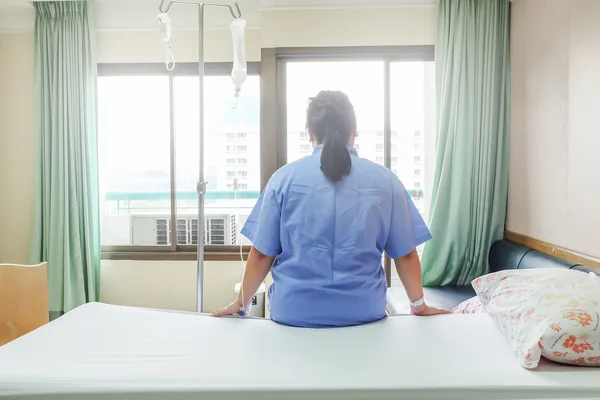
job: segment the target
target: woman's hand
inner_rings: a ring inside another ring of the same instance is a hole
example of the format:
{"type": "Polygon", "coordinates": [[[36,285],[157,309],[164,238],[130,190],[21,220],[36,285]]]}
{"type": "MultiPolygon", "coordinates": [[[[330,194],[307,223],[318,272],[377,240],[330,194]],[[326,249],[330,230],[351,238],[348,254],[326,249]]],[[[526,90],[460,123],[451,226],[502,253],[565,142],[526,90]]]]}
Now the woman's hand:
{"type": "Polygon", "coordinates": [[[411,307],[411,310],[414,315],[423,316],[430,316],[446,314],[451,314],[451,312],[447,310],[440,309],[423,304],[424,305],[422,305],[418,307],[411,307]]]}
{"type": "Polygon", "coordinates": [[[218,317],[229,316],[238,315],[241,310],[242,310],[243,306],[242,302],[239,298],[226,307],[218,310],[212,313],[213,318],[214,317],[218,317]]]}

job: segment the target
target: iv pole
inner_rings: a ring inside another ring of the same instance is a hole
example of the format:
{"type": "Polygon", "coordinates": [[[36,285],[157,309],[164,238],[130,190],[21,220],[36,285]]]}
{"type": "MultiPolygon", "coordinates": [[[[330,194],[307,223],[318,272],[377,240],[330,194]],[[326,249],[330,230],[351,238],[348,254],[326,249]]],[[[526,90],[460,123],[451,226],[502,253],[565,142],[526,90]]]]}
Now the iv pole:
{"type": "Polygon", "coordinates": [[[204,236],[205,232],[204,215],[204,198],[206,191],[206,183],[204,180],[204,159],[203,155],[204,147],[204,34],[204,7],[224,7],[228,8],[233,18],[237,19],[241,18],[241,12],[237,1],[235,4],[236,12],[231,5],[203,3],[192,1],[172,1],[163,9],[165,0],[161,0],[159,7],[159,11],[166,14],[170,9],[173,4],[179,4],[196,5],[198,8],[199,30],[198,38],[199,40],[199,60],[198,64],[199,86],[199,179],[197,183],[198,203],[197,263],[197,312],[202,314],[203,298],[204,270],[204,236]]]}

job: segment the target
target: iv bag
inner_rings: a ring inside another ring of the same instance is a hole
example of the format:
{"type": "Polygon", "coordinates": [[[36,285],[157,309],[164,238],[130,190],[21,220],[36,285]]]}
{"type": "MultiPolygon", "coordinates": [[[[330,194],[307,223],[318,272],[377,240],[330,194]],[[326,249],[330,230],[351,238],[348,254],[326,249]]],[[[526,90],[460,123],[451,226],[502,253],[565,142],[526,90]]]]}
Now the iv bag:
{"type": "Polygon", "coordinates": [[[159,29],[161,36],[162,41],[166,43],[170,43],[171,33],[171,23],[170,18],[167,13],[162,13],[157,15],[158,20],[159,24],[159,29]]]}
{"type": "Polygon", "coordinates": [[[233,68],[231,73],[231,77],[234,85],[234,96],[237,101],[240,91],[242,86],[246,80],[247,76],[247,69],[245,49],[244,34],[246,23],[246,21],[242,19],[236,19],[230,23],[230,28],[232,36],[233,48],[233,68]]]}
{"type": "Polygon", "coordinates": [[[157,18],[159,23],[159,30],[161,37],[162,42],[166,43],[166,56],[165,63],[167,70],[172,71],[175,66],[175,62],[173,54],[172,54],[170,41],[171,37],[171,21],[169,16],[165,13],[157,14],[157,18]]]}

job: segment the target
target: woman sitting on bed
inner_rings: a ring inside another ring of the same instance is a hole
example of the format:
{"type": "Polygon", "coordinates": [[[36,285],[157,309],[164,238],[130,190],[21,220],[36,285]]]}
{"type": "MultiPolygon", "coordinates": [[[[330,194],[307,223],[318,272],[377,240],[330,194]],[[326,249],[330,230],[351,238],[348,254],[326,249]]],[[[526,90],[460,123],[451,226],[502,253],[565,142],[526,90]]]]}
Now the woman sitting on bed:
{"type": "Polygon", "coordinates": [[[392,258],[410,301],[412,312],[417,315],[433,315],[447,312],[429,306],[424,302],[420,261],[415,248],[430,239],[430,233],[402,183],[389,169],[359,157],[353,146],[356,135],[356,117],[353,106],[346,95],[337,91],[323,91],[309,101],[306,126],[314,149],[313,154],[283,167],[272,176],[241,232],[254,244],[249,255],[240,293],[237,300],[225,308],[214,312],[214,316],[243,314],[260,285],[271,270],[273,283],[268,292],[271,318],[282,324],[303,327],[333,327],[359,325],[379,320],[386,316],[386,277],[381,264],[383,251],[392,258]]]}

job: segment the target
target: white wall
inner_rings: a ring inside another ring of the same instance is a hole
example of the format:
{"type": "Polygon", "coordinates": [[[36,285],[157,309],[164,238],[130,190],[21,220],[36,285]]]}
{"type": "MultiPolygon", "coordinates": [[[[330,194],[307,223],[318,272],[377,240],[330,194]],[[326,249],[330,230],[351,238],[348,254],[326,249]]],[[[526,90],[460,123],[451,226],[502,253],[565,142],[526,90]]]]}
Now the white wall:
{"type": "Polygon", "coordinates": [[[512,94],[511,101],[511,144],[508,217],[506,229],[595,257],[600,257],[600,100],[600,0],[512,0],[511,55],[512,94]]]}
{"type": "MultiPolygon", "coordinates": [[[[27,263],[32,208],[34,171],[33,166],[33,35],[30,27],[26,33],[0,34],[0,262],[27,263]]],[[[427,6],[383,9],[264,11],[262,15],[261,28],[251,28],[247,30],[246,44],[249,61],[260,61],[261,47],[434,44],[435,35],[435,8],[427,6]]],[[[164,262],[102,261],[101,300],[110,303],[172,309],[195,310],[195,262],[164,262]]],[[[164,62],[164,51],[154,30],[102,30],[97,33],[98,62],[107,63],[132,62],[164,62]]],[[[237,262],[206,262],[205,312],[227,304],[233,297],[233,286],[241,277],[241,268],[237,262]]],[[[205,53],[206,61],[230,61],[232,52],[229,30],[206,30],[205,53]]],[[[173,34],[173,50],[178,62],[197,61],[197,35],[195,31],[177,30],[173,34]]]]}

